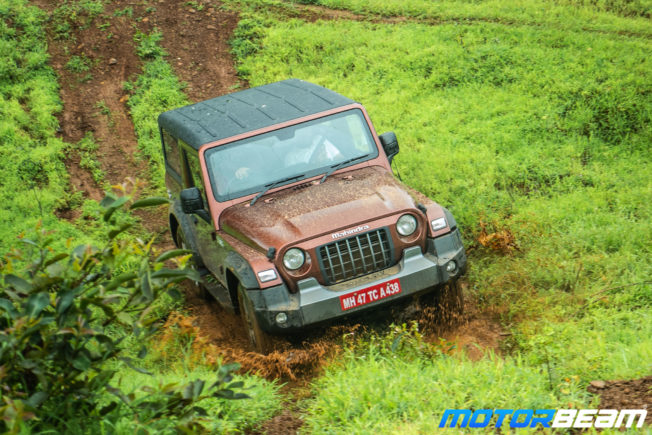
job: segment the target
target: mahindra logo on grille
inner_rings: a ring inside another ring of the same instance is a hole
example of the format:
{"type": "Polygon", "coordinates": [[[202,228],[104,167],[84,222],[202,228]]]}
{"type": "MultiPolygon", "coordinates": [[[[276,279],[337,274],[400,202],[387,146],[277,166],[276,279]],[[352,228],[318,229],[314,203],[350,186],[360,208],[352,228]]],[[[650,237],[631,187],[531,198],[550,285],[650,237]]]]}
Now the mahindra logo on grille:
{"type": "Polygon", "coordinates": [[[355,228],[336,233],[334,233],[331,235],[333,239],[337,239],[357,233],[365,230],[369,229],[369,225],[362,225],[364,226],[359,226],[355,228]]]}

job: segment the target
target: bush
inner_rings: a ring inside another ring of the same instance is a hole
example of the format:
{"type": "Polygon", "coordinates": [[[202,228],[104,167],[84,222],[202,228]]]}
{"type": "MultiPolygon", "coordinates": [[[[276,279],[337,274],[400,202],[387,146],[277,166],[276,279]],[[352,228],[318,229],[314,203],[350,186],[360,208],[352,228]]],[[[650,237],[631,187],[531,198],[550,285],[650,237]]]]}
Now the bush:
{"type": "MultiPolygon", "coordinates": [[[[34,241],[21,236],[22,247],[14,249],[0,260],[0,385],[4,402],[0,410],[0,431],[18,433],[25,425],[32,430],[54,429],[67,431],[71,429],[70,422],[85,418],[92,421],[132,414],[141,422],[175,416],[177,425],[192,429],[200,428],[201,423],[195,418],[205,413],[196,403],[208,397],[242,398],[246,396],[230,390],[241,386],[242,382],[232,383],[230,372],[238,368],[238,364],[224,366],[218,371],[216,382],[206,389],[204,380],[195,380],[181,387],[174,384],[148,390],[149,396],[137,398],[132,394],[126,395],[110,384],[116,372],[107,363],[118,359],[134,369],[142,372],[125,353],[124,339],[131,333],[144,338],[154,331],[156,318],[150,315],[154,303],[165,293],[178,296],[174,284],[188,278],[197,280],[196,273],[190,269],[170,269],[165,262],[179,258],[177,264],[183,266],[189,257],[185,250],[171,250],[154,257],[153,243],[119,236],[131,227],[125,218],[118,219],[130,197],[109,195],[101,202],[103,218],[108,224],[108,242],[101,248],[90,245],[73,246],[70,239],[63,251],[52,247],[57,236],[47,231],[38,231],[34,241]]],[[[166,198],[151,198],[131,203],[131,209],[168,203],[166,198]]],[[[148,350],[144,345],[138,356],[143,358],[148,350]]]]}

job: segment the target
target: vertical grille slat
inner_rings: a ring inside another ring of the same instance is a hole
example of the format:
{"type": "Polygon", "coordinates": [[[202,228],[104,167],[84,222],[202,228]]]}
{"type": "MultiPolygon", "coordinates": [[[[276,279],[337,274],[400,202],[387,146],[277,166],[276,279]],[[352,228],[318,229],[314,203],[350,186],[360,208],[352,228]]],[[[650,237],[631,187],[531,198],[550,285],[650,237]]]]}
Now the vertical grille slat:
{"type": "Polygon", "coordinates": [[[344,267],[344,264],[339,246],[339,244],[335,244],[335,247],[336,249],[339,262],[340,270],[341,268],[341,274],[343,278],[344,276],[345,278],[346,274],[344,267]]]}
{"type": "Polygon", "coordinates": [[[366,273],[367,273],[367,265],[365,259],[364,253],[362,249],[362,245],[360,243],[360,239],[356,237],[356,240],[358,247],[360,255],[360,257],[363,267],[363,272],[366,273]]]}
{"type": "Polygon", "coordinates": [[[347,247],[348,253],[351,261],[352,271],[353,275],[357,275],[357,270],[355,264],[354,258],[353,256],[353,252],[350,246],[349,241],[351,239],[347,239],[345,240],[347,247]]]}
{"type": "Polygon", "coordinates": [[[393,258],[391,246],[387,229],[383,228],[354,236],[325,245],[320,246],[317,250],[323,275],[328,284],[332,284],[351,279],[386,268],[392,265],[393,258]]]}
{"type": "MultiPolygon", "coordinates": [[[[331,275],[330,276],[326,278],[335,281],[336,279],[334,273],[334,269],[330,254],[328,248],[324,248],[326,249],[322,250],[326,252],[326,256],[330,267],[326,269],[329,271],[327,272],[331,275]]],[[[323,254],[322,257],[323,259],[323,254]]]]}

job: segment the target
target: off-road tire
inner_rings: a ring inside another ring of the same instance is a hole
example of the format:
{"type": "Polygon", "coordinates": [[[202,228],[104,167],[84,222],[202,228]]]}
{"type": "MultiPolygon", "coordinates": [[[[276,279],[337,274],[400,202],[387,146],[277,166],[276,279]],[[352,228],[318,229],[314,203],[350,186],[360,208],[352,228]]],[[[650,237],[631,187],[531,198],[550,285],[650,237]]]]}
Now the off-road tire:
{"type": "MultiPolygon", "coordinates": [[[[194,281],[190,281],[200,297],[205,300],[211,300],[212,297],[206,288],[201,281],[194,281]]],[[[187,242],[187,240],[181,228],[178,228],[175,236],[177,245],[180,249],[184,249],[191,250],[190,246],[187,242]]],[[[192,257],[190,260],[189,265],[193,270],[198,270],[197,263],[197,254],[193,252],[192,257]]]]}
{"type": "Polygon", "coordinates": [[[239,283],[237,289],[239,309],[243,324],[248,335],[251,343],[254,350],[262,354],[267,354],[271,349],[271,339],[268,333],[261,328],[250,300],[246,297],[244,287],[239,283]]]}

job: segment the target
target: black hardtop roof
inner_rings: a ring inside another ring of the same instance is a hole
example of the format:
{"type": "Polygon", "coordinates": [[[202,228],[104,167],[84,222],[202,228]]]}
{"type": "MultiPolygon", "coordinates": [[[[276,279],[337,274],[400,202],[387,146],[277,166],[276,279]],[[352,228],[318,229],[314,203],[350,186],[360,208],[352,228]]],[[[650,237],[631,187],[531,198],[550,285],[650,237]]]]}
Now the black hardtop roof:
{"type": "Polygon", "coordinates": [[[290,79],[244,90],[168,111],[160,115],[158,119],[159,126],[196,149],[207,143],[321,112],[353,103],[354,101],[326,88],[299,79],[290,79]]]}

